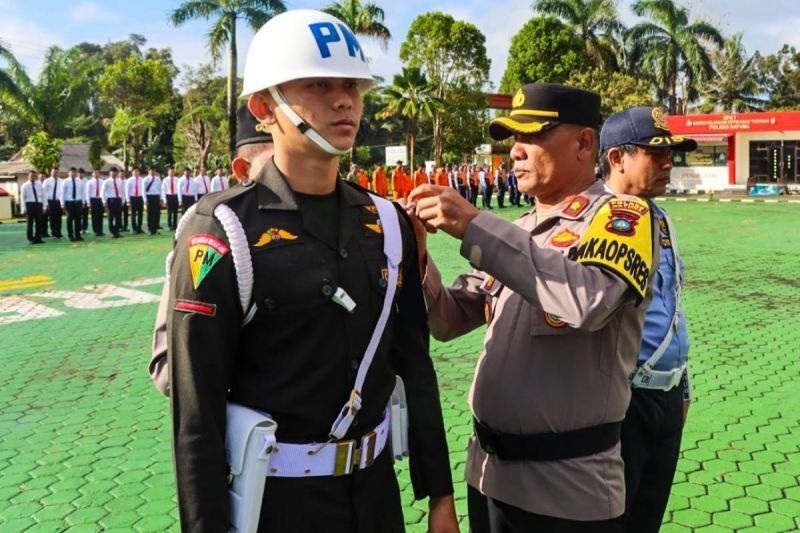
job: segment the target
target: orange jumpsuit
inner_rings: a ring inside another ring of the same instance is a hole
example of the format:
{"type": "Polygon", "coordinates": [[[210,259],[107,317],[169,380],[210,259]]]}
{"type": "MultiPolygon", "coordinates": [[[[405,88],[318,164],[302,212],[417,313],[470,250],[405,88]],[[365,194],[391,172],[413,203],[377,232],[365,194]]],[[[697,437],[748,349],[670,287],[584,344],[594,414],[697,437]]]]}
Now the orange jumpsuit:
{"type": "Polygon", "coordinates": [[[401,169],[397,169],[393,172],[392,179],[392,185],[395,195],[395,199],[406,198],[411,190],[411,178],[401,169]]]}
{"type": "Polygon", "coordinates": [[[449,185],[448,176],[444,169],[440,169],[436,174],[436,178],[435,179],[436,185],[446,187],[449,185]]]}
{"type": "Polygon", "coordinates": [[[373,175],[373,179],[375,190],[377,194],[383,197],[388,197],[388,187],[385,170],[382,168],[378,168],[373,175]]]}
{"type": "Polygon", "coordinates": [[[420,186],[420,185],[429,183],[428,182],[428,177],[425,171],[419,171],[419,170],[415,173],[414,178],[414,187],[420,186]]]}
{"type": "Polygon", "coordinates": [[[368,175],[362,169],[358,174],[359,184],[362,188],[369,189],[370,189],[370,185],[368,175]]]}

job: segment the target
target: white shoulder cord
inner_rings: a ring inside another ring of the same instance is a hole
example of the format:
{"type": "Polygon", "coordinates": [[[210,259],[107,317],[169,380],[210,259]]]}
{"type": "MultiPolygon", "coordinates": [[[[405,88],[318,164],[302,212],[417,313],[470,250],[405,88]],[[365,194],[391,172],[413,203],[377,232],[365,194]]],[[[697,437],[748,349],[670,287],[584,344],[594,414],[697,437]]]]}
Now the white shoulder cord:
{"type": "MultiPolygon", "coordinates": [[[[256,306],[251,304],[253,284],[254,279],[252,261],[245,233],[240,221],[234,212],[226,204],[219,204],[214,211],[214,215],[221,223],[228,239],[234,264],[241,307],[245,316],[241,326],[247,325],[255,315],[256,306]]],[[[196,203],[185,212],[179,221],[174,237],[176,242],[186,222],[194,212],[196,203]]],[[[166,261],[166,270],[167,284],[169,279],[174,251],[168,253],[166,261]]]]}
{"type": "Polygon", "coordinates": [[[307,136],[314,142],[329,154],[338,156],[346,153],[350,150],[341,150],[334,147],[299,116],[288,104],[279,89],[275,86],[268,88],[268,90],[278,106],[301,133],[307,136]]]}
{"type": "Polygon", "coordinates": [[[381,313],[358,370],[354,386],[349,398],[331,428],[330,435],[331,439],[340,439],[344,437],[361,407],[361,393],[367,373],[379,345],[392,308],[402,256],[402,238],[397,211],[392,202],[380,197],[369,194],[377,208],[384,236],[384,254],[387,259],[388,275],[386,292],[381,313]]]}

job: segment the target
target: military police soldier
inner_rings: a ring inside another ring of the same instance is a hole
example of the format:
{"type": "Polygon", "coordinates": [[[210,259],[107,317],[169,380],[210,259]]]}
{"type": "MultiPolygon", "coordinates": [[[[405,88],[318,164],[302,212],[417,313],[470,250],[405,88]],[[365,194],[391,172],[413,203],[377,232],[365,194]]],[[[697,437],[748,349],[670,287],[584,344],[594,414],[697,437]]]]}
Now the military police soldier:
{"type": "Polygon", "coordinates": [[[353,32],[336,18],[318,11],[296,10],[274,17],[254,36],[245,66],[244,89],[250,111],[274,136],[275,155],[253,179],[223,192],[202,198],[179,229],[171,269],[167,329],[177,491],[182,528],[193,531],[226,531],[228,506],[223,436],[225,432],[227,400],[271,414],[278,425],[276,452],[271,458],[259,525],[259,531],[303,531],[382,532],[403,530],[402,510],[390,454],[385,450],[386,407],[398,373],[405,381],[408,400],[411,480],[416,498],[430,497],[429,529],[436,532],[457,531],[444,430],[434,370],[428,353],[426,320],[411,223],[387,203],[379,203],[358,187],[337,179],[338,160],[354,143],[363,105],[361,93],[373,84],[363,52],[353,32]],[[402,238],[402,263],[386,261],[384,227],[397,228],[402,238]],[[320,465],[315,458],[341,449],[353,451],[352,458],[320,465]],[[367,352],[375,356],[360,392],[353,386],[367,352]],[[245,256],[252,262],[252,286],[241,275],[245,256]],[[381,316],[387,319],[378,343],[369,342],[381,316]],[[339,438],[343,418],[350,428],[339,438]],[[251,299],[238,292],[249,285],[251,299]],[[383,302],[396,289],[395,301],[383,302]],[[309,453],[286,455],[305,448],[309,453]]]}
{"type": "MultiPolygon", "coordinates": [[[[674,227],[666,212],[654,203],[649,202],[658,229],[660,254],[653,285],[653,299],[646,313],[642,340],[635,371],[630,375],[632,391],[631,400],[622,428],[622,457],[625,463],[626,509],[620,521],[630,533],[658,532],[666,508],[679,454],[682,432],[690,400],[688,363],[689,341],[685,318],[680,304],[683,265],[679,257],[674,227]]],[[[610,192],[629,194],[649,199],[662,195],[669,184],[672,151],[694,151],[698,146],[694,140],[671,134],[667,126],[663,109],[640,105],[609,116],[604,124],[600,136],[602,173],[610,192]]]]}
{"type": "Polygon", "coordinates": [[[613,197],[594,176],[601,98],[595,93],[555,84],[537,83],[524,86],[515,95],[510,116],[493,119],[489,134],[498,141],[514,136],[515,142],[510,153],[520,190],[537,198],[537,207],[514,223],[475,208],[449,189],[423,185],[410,194],[411,209],[428,225],[462,240],[460,251],[476,270],[458,278],[452,288],[444,288],[434,263],[428,258],[425,292],[432,335],[447,341],[489,322],[482,355],[479,359],[470,397],[476,435],[469,444],[466,472],[471,530],[476,532],[537,531],[614,531],[619,527],[613,520],[624,511],[624,476],[619,444],[620,426],[631,394],[627,377],[638,350],[653,258],[654,237],[648,204],[633,197],[613,197]]]}

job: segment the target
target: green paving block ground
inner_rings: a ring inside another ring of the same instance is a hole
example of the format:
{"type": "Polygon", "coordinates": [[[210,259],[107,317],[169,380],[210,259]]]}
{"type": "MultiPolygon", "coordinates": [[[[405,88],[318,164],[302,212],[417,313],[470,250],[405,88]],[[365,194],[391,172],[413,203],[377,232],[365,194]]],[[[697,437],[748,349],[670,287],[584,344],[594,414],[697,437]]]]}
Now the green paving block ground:
{"type": "MultiPolygon", "coordinates": [[[[170,236],[130,236],[118,241],[89,237],[85,243],[54,242],[35,248],[24,243],[24,227],[18,223],[0,225],[0,432],[0,531],[154,531],[177,530],[170,450],[167,403],[151,386],[146,371],[153,318],[170,236]],[[47,277],[28,279],[33,287],[12,287],[3,283],[32,276],[47,277]]],[[[800,343],[800,315],[797,304],[800,285],[800,204],[665,203],[676,224],[687,273],[684,301],[692,340],[691,364],[695,397],[684,436],[683,450],[663,531],[797,531],[800,527],[800,367],[795,360],[800,343]]],[[[467,395],[483,332],[477,331],[453,342],[432,344],[448,432],[459,517],[466,532],[466,489],[463,479],[466,442],[471,429],[467,395]]],[[[451,279],[467,265],[457,254],[457,243],[444,235],[431,236],[430,247],[446,279],[451,279]]],[[[426,531],[426,503],[413,501],[406,465],[397,464],[409,532],[426,531]]],[[[508,209],[501,214],[512,218],[522,211],[508,209]]]]}

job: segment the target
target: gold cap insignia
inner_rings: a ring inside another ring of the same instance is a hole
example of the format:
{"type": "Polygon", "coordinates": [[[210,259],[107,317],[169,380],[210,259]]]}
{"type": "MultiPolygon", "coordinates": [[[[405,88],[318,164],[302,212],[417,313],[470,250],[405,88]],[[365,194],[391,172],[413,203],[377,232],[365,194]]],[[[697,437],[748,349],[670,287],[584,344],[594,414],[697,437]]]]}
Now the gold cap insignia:
{"type": "Polygon", "coordinates": [[[666,122],[666,113],[664,109],[660,107],[655,107],[652,111],[652,116],[654,123],[654,127],[664,130],[669,130],[668,126],[666,122]]]}
{"type": "Polygon", "coordinates": [[[525,95],[521,87],[515,94],[513,98],[512,105],[515,108],[522,107],[525,102],[525,95]]]}

